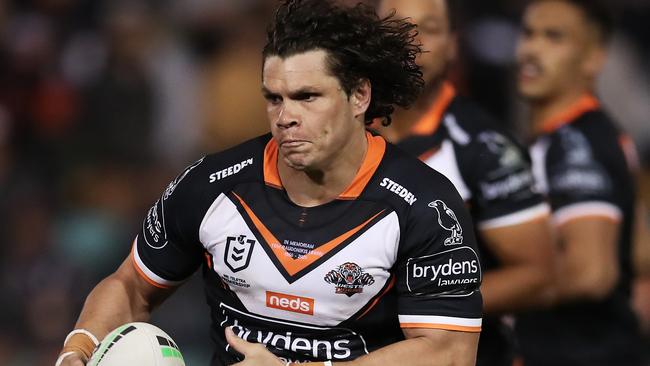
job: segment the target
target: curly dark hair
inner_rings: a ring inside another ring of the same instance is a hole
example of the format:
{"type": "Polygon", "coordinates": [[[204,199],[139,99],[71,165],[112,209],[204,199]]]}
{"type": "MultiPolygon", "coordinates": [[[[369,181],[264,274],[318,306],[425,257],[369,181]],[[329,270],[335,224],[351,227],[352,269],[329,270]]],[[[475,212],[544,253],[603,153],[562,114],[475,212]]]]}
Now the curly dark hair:
{"type": "Polygon", "coordinates": [[[424,84],[419,66],[415,62],[416,57],[421,51],[419,44],[415,43],[416,26],[402,19],[396,19],[393,14],[383,18],[378,17],[374,9],[361,3],[353,7],[345,7],[339,6],[328,0],[284,0],[276,11],[274,20],[267,32],[267,43],[263,50],[263,58],[278,56],[284,58],[308,51],[320,49],[325,50],[328,55],[326,62],[330,72],[337,78],[348,96],[363,80],[368,80],[372,88],[371,102],[365,114],[365,123],[370,124],[375,118],[381,118],[384,125],[390,124],[392,114],[396,106],[407,108],[416,100],[423,88],[424,84]]]}

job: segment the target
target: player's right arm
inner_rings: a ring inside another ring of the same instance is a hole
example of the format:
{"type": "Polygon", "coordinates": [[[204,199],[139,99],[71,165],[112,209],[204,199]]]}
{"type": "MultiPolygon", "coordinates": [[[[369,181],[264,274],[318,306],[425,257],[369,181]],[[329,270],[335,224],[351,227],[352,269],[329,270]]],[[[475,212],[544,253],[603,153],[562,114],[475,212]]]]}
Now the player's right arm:
{"type": "MultiPolygon", "coordinates": [[[[148,321],[152,310],[173,292],[173,288],[162,288],[154,286],[137,273],[131,258],[127,258],[115,272],[104,279],[91,291],[86,300],[74,329],[84,329],[100,340],[107,334],[121,324],[139,321],[148,321]]],[[[74,352],[63,359],[61,366],[78,366],[85,365],[95,346],[88,342],[87,335],[80,333],[70,338],[61,353],[74,352]]]]}
{"type": "Polygon", "coordinates": [[[130,255],[115,272],[100,282],[88,296],[74,330],[65,343],[61,355],[68,355],[60,358],[61,366],[77,366],[85,364],[94,350],[96,343],[112,330],[125,323],[139,321],[147,321],[153,309],[161,303],[198,268],[201,262],[203,250],[198,237],[198,227],[201,216],[202,202],[207,202],[202,196],[201,184],[207,176],[201,159],[188,167],[170,184],[148,212],[143,222],[141,231],[134,241],[130,255]]]}

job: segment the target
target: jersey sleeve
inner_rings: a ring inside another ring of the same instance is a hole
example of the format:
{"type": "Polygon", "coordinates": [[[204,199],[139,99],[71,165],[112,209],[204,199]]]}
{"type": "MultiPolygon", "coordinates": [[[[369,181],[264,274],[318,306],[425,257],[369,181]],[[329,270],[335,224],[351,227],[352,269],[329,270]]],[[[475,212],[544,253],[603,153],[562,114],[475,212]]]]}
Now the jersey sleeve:
{"type": "Polygon", "coordinates": [[[544,200],[543,196],[536,191],[530,159],[525,151],[508,137],[496,131],[486,131],[477,135],[474,148],[478,151],[474,157],[476,161],[466,165],[474,168],[468,174],[471,178],[470,182],[476,195],[473,201],[477,227],[481,229],[487,229],[520,224],[550,213],[550,209],[544,200]]]}
{"type": "Polygon", "coordinates": [[[198,227],[200,223],[196,211],[192,207],[192,202],[196,203],[200,190],[196,187],[198,178],[196,173],[201,170],[202,158],[188,167],[168,185],[161,196],[148,211],[142,225],[140,232],[134,241],[131,254],[134,266],[139,274],[149,283],[160,288],[166,288],[179,285],[193,273],[201,265],[203,249],[198,240],[198,227]]]}
{"type": "MultiPolygon", "coordinates": [[[[616,193],[614,189],[615,178],[608,171],[604,162],[600,161],[593,151],[590,141],[580,130],[568,126],[559,130],[549,149],[545,166],[547,174],[548,188],[548,193],[553,210],[553,219],[558,224],[562,224],[574,218],[588,216],[601,216],[617,221],[621,220],[622,212],[617,203],[616,193]]],[[[606,149],[608,147],[602,146],[600,148],[606,149]]]]}
{"type": "Polygon", "coordinates": [[[398,253],[397,272],[398,309],[399,319],[402,328],[428,328],[477,332],[481,330],[482,316],[482,299],[479,289],[482,277],[478,252],[470,218],[459,195],[448,180],[440,175],[439,182],[430,192],[428,199],[418,206],[414,206],[406,230],[406,236],[400,245],[398,253]]]}

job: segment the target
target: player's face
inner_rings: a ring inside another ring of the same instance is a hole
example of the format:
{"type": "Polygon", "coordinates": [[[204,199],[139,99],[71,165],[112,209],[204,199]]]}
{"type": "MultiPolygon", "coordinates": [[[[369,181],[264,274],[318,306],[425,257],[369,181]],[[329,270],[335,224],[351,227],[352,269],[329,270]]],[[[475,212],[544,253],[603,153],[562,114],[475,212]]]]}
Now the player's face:
{"type": "Polygon", "coordinates": [[[594,76],[594,71],[590,61],[590,50],[594,48],[595,43],[593,26],[588,23],[580,9],[566,2],[560,1],[545,1],[532,4],[526,9],[523,20],[523,27],[517,47],[518,79],[518,89],[523,96],[530,99],[547,99],[567,91],[584,87],[594,76]]]}
{"type": "Polygon", "coordinates": [[[354,96],[348,97],[335,76],[331,75],[325,61],[327,53],[321,50],[307,52],[284,58],[270,56],[265,60],[263,70],[263,91],[267,104],[267,113],[273,135],[278,144],[280,157],[289,167],[299,170],[322,170],[335,163],[337,155],[344,152],[354,138],[358,138],[365,128],[363,122],[354,118],[364,112],[359,109],[359,103],[354,96]]]}
{"type": "Polygon", "coordinates": [[[423,52],[418,57],[417,62],[421,67],[423,74],[423,79],[428,83],[434,83],[444,79],[449,63],[455,58],[456,48],[455,37],[451,31],[445,0],[382,0],[377,11],[384,16],[389,14],[395,8],[397,18],[410,18],[410,21],[418,25],[418,32],[417,41],[421,43],[423,52]]]}

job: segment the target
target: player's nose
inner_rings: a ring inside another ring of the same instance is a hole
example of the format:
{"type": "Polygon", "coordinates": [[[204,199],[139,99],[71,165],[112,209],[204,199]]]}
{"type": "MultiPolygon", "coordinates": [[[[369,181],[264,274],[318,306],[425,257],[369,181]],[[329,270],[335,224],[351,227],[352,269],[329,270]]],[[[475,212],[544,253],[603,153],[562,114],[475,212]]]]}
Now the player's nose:
{"type": "Polygon", "coordinates": [[[292,127],[299,125],[300,121],[299,117],[297,113],[295,113],[292,103],[288,102],[283,104],[276,121],[276,126],[279,128],[284,128],[284,129],[292,127]]]}

